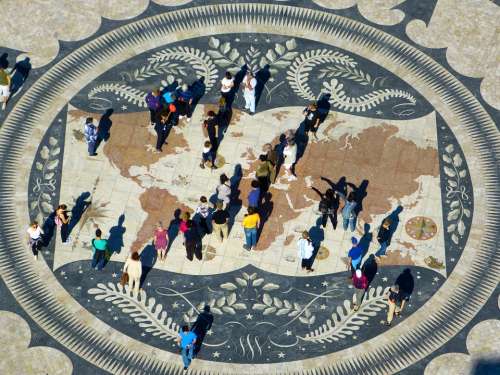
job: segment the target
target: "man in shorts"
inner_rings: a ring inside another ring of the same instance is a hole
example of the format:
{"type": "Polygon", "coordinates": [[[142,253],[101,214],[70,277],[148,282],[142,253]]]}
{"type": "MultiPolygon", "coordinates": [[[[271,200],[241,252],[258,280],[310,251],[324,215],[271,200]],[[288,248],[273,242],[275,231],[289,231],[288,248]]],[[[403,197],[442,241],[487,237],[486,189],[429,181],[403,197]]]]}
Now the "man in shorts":
{"type": "Polygon", "coordinates": [[[0,67],[0,101],[2,104],[1,108],[5,111],[7,101],[8,101],[10,94],[10,88],[11,78],[9,74],[7,72],[4,67],[0,67]]]}

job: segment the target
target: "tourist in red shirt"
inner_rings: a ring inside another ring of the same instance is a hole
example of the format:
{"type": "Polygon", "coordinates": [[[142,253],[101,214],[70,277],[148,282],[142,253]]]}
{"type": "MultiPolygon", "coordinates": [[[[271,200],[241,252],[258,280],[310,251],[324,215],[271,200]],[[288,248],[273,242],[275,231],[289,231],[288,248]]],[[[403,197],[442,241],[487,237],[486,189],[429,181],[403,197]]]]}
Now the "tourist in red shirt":
{"type": "Polygon", "coordinates": [[[366,291],[368,287],[368,280],[366,276],[367,275],[364,275],[360,269],[357,269],[352,277],[353,285],[356,291],[356,302],[354,305],[354,311],[357,311],[361,305],[362,300],[366,291]]]}

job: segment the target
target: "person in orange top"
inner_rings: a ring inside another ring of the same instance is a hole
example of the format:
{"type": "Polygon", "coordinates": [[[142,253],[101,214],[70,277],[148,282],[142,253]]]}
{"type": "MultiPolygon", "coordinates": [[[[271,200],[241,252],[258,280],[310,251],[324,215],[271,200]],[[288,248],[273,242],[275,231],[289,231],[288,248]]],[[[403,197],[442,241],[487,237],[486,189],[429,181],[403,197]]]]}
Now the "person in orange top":
{"type": "Polygon", "coordinates": [[[260,225],[260,216],[253,207],[248,207],[248,214],[246,214],[242,222],[245,234],[246,243],[243,247],[249,251],[255,248],[257,241],[257,231],[260,225]]]}

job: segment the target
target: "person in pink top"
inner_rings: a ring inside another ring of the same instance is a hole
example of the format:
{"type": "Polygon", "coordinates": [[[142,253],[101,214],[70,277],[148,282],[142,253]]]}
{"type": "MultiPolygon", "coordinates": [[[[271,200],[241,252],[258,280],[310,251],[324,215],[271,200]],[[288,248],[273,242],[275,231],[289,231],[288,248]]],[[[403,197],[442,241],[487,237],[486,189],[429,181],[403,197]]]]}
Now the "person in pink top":
{"type": "Polygon", "coordinates": [[[356,302],[354,305],[354,311],[357,311],[361,305],[362,300],[366,291],[368,287],[368,280],[366,276],[367,275],[364,275],[360,269],[357,269],[354,274],[352,278],[353,285],[355,289],[356,293],[356,302]]]}
{"type": "Polygon", "coordinates": [[[154,245],[158,255],[158,259],[163,262],[166,258],[166,252],[168,247],[169,241],[168,232],[163,226],[161,221],[157,224],[157,228],[154,231],[153,241],[153,245],[154,245]]]}

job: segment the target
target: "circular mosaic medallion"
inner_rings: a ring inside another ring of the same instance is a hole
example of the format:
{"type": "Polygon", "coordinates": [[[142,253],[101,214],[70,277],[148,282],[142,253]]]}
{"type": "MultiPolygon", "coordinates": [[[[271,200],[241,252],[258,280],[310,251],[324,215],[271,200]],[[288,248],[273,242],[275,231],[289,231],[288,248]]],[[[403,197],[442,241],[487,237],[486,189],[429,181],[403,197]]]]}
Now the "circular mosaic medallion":
{"type": "Polygon", "coordinates": [[[322,260],[327,259],[330,254],[329,250],[325,247],[324,246],[320,246],[320,247],[317,254],[316,259],[318,260],[322,260]]]}
{"type": "Polygon", "coordinates": [[[413,238],[417,240],[428,240],[432,238],[436,235],[437,231],[437,226],[435,222],[431,218],[420,216],[414,217],[407,221],[405,225],[405,229],[408,235],[413,238]]]}

